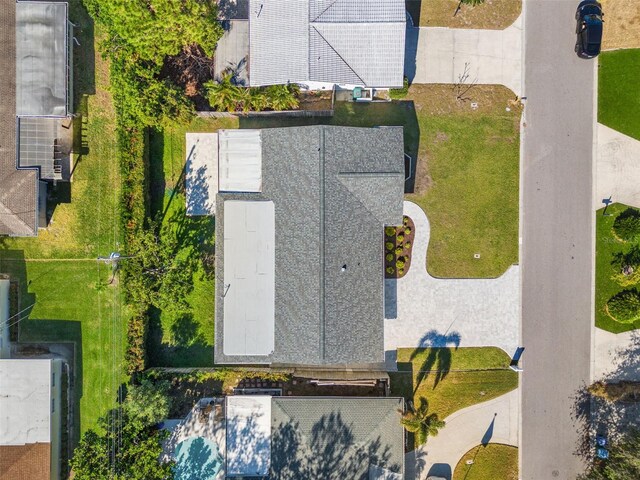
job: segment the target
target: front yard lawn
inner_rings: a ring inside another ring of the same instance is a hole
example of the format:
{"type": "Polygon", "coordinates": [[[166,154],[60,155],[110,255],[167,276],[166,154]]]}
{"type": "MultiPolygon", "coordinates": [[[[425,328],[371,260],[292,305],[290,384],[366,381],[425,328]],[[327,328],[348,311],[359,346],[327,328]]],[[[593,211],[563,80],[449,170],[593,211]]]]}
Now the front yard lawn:
{"type": "Polygon", "coordinates": [[[467,452],[460,460],[455,468],[453,480],[518,480],[518,451],[517,447],[500,444],[493,444],[491,443],[485,446],[480,445],[467,452]],[[466,464],[470,460],[474,462],[471,464],[466,464]]]}
{"type": "Polygon", "coordinates": [[[419,27],[439,27],[489,29],[501,30],[510,26],[520,15],[522,8],[520,0],[489,0],[475,6],[463,4],[458,0],[406,0],[407,9],[415,22],[419,17],[419,27]]]}
{"type": "Polygon", "coordinates": [[[509,369],[510,358],[505,352],[495,347],[465,347],[461,348],[443,348],[397,349],[398,372],[391,373],[391,395],[402,396],[418,405],[420,397],[425,397],[429,403],[429,410],[443,419],[461,409],[502,395],[516,388],[518,384],[518,374],[509,369]]]}
{"type": "Polygon", "coordinates": [[[428,270],[431,275],[445,278],[498,277],[518,260],[519,184],[519,123],[521,110],[510,90],[501,86],[474,85],[460,101],[451,85],[412,85],[405,100],[379,103],[337,103],[334,118],[240,118],[240,128],[263,128],[327,123],[337,125],[368,127],[386,125],[399,125],[404,127],[405,152],[418,160],[415,185],[407,185],[408,191],[416,190],[405,198],[420,205],[428,216],[431,226],[431,237],[428,253],[428,270]],[[478,104],[473,110],[472,103],[478,104]],[[479,252],[480,258],[473,257],[479,252]]]}
{"type": "MultiPolygon", "coordinates": [[[[616,203],[609,206],[606,211],[607,216],[603,215],[604,208],[596,211],[596,264],[595,297],[595,322],[597,327],[615,333],[619,333],[640,327],[640,319],[630,323],[617,321],[608,313],[607,302],[615,295],[624,290],[640,288],[640,277],[637,272],[626,277],[621,276],[621,269],[618,262],[613,263],[616,256],[632,251],[634,244],[636,248],[640,247],[640,239],[628,242],[624,242],[616,236],[613,230],[613,225],[617,216],[628,209],[626,205],[616,203]],[[627,285],[621,285],[620,280],[626,280],[627,285]]],[[[636,266],[635,271],[640,267],[636,266]]]]}
{"type": "Polygon", "coordinates": [[[640,140],[640,89],[638,89],[638,78],[640,78],[640,48],[625,50],[619,50],[601,53],[599,57],[598,121],[613,129],[640,140]]]}

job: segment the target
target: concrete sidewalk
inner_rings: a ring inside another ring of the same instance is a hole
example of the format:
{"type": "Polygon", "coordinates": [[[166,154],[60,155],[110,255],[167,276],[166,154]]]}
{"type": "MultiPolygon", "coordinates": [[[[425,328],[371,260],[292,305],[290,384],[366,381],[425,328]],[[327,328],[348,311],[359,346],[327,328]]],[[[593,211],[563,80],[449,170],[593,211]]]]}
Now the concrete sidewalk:
{"type": "Polygon", "coordinates": [[[390,353],[401,347],[448,346],[455,345],[464,347],[479,346],[496,346],[502,349],[511,356],[519,344],[520,320],[520,268],[516,265],[512,266],[500,277],[493,279],[438,279],[430,276],[426,270],[426,259],[430,233],[429,222],[423,210],[415,203],[404,201],[404,214],[412,218],[415,224],[415,237],[413,245],[411,268],[402,279],[385,279],[385,350],[390,353]]]}
{"type": "Polygon", "coordinates": [[[440,83],[451,84],[459,82],[459,76],[464,74],[466,66],[468,77],[465,83],[490,84],[500,84],[509,88],[519,97],[522,92],[522,14],[511,26],[504,30],[468,29],[456,29],[437,27],[423,27],[417,28],[408,23],[406,38],[405,73],[412,83],[440,83]]]}
{"type": "Polygon", "coordinates": [[[457,464],[464,454],[477,445],[488,443],[497,443],[518,446],[519,424],[519,393],[517,389],[495,399],[474,405],[454,413],[445,419],[446,425],[435,437],[429,437],[427,443],[405,456],[406,479],[426,479],[429,475],[440,476],[449,480],[457,464]]]}
{"type": "Polygon", "coordinates": [[[594,209],[603,208],[602,200],[611,196],[612,202],[620,202],[631,206],[640,207],[640,141],[623,134],[604,125],[597,124],[597,155],[596,186],[596,196],[594,200],[594,209]]]}

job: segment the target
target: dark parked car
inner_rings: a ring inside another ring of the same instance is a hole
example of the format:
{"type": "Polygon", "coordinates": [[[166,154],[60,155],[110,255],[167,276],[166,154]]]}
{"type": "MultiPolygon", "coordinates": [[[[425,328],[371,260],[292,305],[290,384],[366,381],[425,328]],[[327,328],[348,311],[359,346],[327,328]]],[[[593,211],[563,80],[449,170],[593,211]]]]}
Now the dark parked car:
{"type": "Polygon", "coordinates": [[[579,5],[576,14],[577,27],[576,25],[577,42],[575,49],[579,57],[586,58],[592,58],[596,56],[600,53],[603,27],[603,15],[600,3],[594,0],[584,0],[579,5]]]}

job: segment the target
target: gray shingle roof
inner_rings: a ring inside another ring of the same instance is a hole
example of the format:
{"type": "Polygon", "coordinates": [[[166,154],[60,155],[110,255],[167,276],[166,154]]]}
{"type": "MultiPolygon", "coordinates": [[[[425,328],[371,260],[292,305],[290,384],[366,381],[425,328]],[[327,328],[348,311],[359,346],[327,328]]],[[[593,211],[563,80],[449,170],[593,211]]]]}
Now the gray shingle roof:
{"type": "Polygon", "coordinates": [[[16,170],[16,106],[15,102],[16,94],[16,45],[15,24],[16,4],[15,0],[0,0],[0,57],[3,63],[0,69],[0,116],[3,120],[0,124],[0,235],[32,236],[37,234],[37,185],[38,179],[37,172],[33,170],[16,170]]]}
{"type": "Polygon", "coordinates": [[[268,357],[237,356],[229,357],[222,354],[224,310],[221,296],[224,291],[223,250],[218,242],[216,253],[216,362],[221,363],[339,364],[361,364],[383,362],[384,273],[383,268],[383,225],[401,224],[404,183],[403,136],[401,127],[367,129],[347,127],[313,126],[262,130],[263,191],[258,194],[217,194],[216,237],[224,238],[224,199],[271,200],[275,203],[275,351],[268,357]]]}
{"type": "Polygon", "coordinates": [[[293,82],[318,81],[322,82],[356,84],[372,87],[400,87],[403,82],[405,31],[405,8],[403,0],[298,0],[294,2],[283,0],[251,0],[249,15],[250,23],[250,84],[254,86],[293,82]]]}
{"type": "Polygon", "coordinates": [[[370,465],[378,466],[401,474],[403,470],[404,438],[399,412],[403,407],[403,400],[398,398],[297,398],[273,397],[272,403],[271,469],[270,480],[301,478],[367,480],[370,465]]]}

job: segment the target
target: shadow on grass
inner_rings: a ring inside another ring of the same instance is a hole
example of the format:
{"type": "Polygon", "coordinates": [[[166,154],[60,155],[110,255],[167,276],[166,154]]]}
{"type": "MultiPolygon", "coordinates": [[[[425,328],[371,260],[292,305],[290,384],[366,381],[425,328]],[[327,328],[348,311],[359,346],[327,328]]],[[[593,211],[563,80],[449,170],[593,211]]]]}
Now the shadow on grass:
{"type": "Polygon", "coordinates": [[[453,351],[459,347],[461,339],[460,335],[456,332],[445,334],[441,334],[434,330],[432,330],[423,335],[419,342],[420,347],[415,349],[411,354],[410,359],[412,361],[426,350],[429,352],[419,368],[414,388],[414,395],[423,381],[426,380],[430,373],[435,374],[433,389],[437,387],[440,381],[444,380],[450,371],[453,351]],[[453,349],[449,347],[453,345],[453,349]]]}
{"type": "Polygon", "coordinates": [[[161,318],[162,313],[159,309],[152,307],[149,314],[149,327],[147,339],[147,361],[148,367],[213,367],[213,346],[207,343],[199,331],[199,325],[193,318],[191,314],[181,314],[170,327],[174,345],[163,341],[164,333],[161,318]]]}

